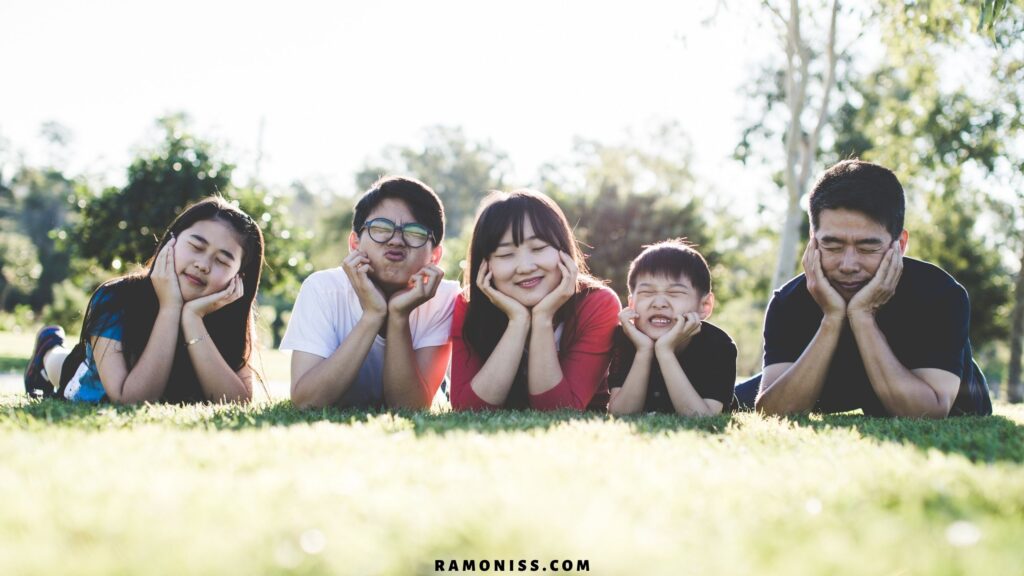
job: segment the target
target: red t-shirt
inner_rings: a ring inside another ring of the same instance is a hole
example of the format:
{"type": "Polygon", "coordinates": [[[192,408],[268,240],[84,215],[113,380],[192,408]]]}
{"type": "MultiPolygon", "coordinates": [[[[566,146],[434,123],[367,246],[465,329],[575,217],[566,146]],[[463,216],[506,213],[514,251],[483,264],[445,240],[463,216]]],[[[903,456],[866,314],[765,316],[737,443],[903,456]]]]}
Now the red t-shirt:
{"type": "MultiPolygon", "coordinates": [[[[551,389],[538,395],[529,395],[530,408],[543,411],[565,408],[584,410],[596,399],[607,403],[607,376],[611,355],[613,334],[617,326],[620,303],[617,295],[606,286],[588,291],[578,305],[576,315],[576,327],[573,341],[560,344],[559,361],[563,376],[562,380],[551,389]]],[[[453,317],[451,336],[453,345],[452,360],[451,404],[455,410],[497,410],[504,406],[490,404],[479,397],[471,387],[471,382],[485,362],[465,344],[462,335],[463,324],[469,304],[461,295],[456,301],[453,317]]]]}

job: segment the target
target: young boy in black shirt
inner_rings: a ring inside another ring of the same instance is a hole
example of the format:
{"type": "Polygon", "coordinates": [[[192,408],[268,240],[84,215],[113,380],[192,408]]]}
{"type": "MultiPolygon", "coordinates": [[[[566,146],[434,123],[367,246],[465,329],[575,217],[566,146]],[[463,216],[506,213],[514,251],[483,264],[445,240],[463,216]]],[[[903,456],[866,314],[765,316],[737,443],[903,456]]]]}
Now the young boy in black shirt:
{"type": "Polygon", "coordinates": [[[709,268],[701,254],[681,240],[669,240],[649,246],[631,263],[628,274],[629,304],[620,314],[620,326],[616,331],[608,383],[611,394],[609,412],[617,415],[644,412],[674,413],[686,416],[709,416],[729,409],[735,384],[737,349],[729,334],[705,320],[711,315],[714,305],[709,268]]]}

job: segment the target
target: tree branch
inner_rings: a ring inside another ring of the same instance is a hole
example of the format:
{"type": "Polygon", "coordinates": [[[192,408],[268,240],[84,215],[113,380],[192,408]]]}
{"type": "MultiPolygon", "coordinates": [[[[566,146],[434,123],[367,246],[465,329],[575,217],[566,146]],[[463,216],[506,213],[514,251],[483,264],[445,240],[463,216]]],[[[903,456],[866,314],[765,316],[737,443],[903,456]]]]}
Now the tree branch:
{"type": "Polygon", "coordinates": [[[835,84],[835,72],[837,59],[835,49],[837,21],[837,15],[839,7],[839,0],[833,0],[828,37],[826,48],[827,58],[826,78],[823,86],[824,90],[817,121],[808,144],[808,153],[802,168],[802,181],[807,181],[817,149],[821,133],[829,117],[829,106],[830,96],[835,84]]]}

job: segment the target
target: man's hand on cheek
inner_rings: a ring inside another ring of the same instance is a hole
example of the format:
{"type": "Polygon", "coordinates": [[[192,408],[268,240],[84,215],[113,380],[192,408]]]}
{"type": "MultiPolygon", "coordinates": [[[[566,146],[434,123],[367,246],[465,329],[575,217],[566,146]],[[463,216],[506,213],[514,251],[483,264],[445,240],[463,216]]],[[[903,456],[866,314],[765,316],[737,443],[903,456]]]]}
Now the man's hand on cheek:
{"type": "Polygon", "coordinates": [[[391,295],[388,301],[388,308],[389,314],[394,314],[406,318],[417,307],[431,299],[436,293],[441,281],[444,277],[444,270],[433,264],[428,264],[413,274],[406,288],[391,295]]]}
{"type": "Polygon", "coordinates": [[[881,307],[891,299],[894,294],[902,273],[903,263],[897,239],[888,249],[874,277],[851,299],[847,308],[847,315],[852,319],[858,316],[874,316],[881,307]]]}
{"type": "Polygon", "coordinates": [[[821,253],[816,238],[812,235],[804,254],[802,261],[805,275],[807,290],[826,316],[836,319],[844,317],[846,313],[846,303],[844,299],[829,282],[824,272],[821,260],[821,253]]]}

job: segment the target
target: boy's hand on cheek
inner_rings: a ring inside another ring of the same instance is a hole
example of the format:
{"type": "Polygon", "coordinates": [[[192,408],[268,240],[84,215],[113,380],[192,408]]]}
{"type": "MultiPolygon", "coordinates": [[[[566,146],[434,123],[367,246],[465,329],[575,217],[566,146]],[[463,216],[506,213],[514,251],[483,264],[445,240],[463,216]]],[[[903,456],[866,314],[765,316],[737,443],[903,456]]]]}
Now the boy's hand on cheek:
{"type": "Polygon", "coordinates": [[[342,266],[356,293],[364,315],[374,315],[380,318],[386,317],[388,310],[388,304],[382,291],[373,283],[368,274],[373,271],[370,261],[365,252],[358,250],[353,250],[343,261],[342,266]]]}
{"type": "Polygon", "coordinates": [[[698,312],[691,312],[686,314],[677,315],[675,324],[670,330],[658,338],[655,344],[656,351],[673,353],[684,350],[689,344],[694,336],[700,332],[701,328],[701,320],[698,312]]]}
{"type": "Polygon", "coordinates": [[[654,341],[636,327],[635,322],[639,317],[639,314],[634,310],[630,308],[624,308],[619,315],[619,320],[625,334],[629,339],[638,351],[648,351],[653,349],[654,341]]]}
{"type": "Polygon", "coordinates": [[[417,307],[433,298],[444,275],[444,271],[436,265],[430,264],[417,271],[410,279],[409,286],[404,290],[392,294],[387,304],[389,314],[394,314],[406,317],[417,307]]]}

